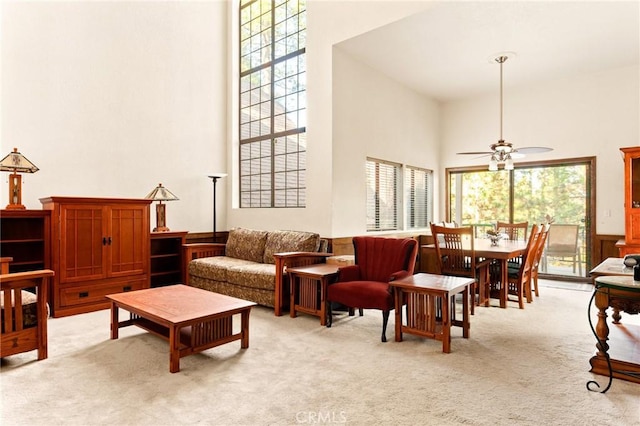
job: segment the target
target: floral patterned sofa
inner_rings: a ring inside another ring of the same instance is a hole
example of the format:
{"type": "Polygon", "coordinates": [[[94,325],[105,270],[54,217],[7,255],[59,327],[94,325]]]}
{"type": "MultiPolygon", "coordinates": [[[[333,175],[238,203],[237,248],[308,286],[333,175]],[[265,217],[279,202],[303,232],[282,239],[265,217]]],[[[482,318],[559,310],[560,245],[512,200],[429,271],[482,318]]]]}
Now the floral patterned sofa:
{"type": "Polygon", "coordinates": [[[319,234],[301,231],[267,231],[236,228],[230,230],[226,244],[212,243],[185,244],[184,249],[185,269],[188,273],[187,285],[251,301],[264,306],[273,307],[276,316],[282,315],[282,311],[288,307],[289,293],[289,284],[285,268],[323,262],[332,254],[326,252],[327,241],[320,238],[319,234]]]}

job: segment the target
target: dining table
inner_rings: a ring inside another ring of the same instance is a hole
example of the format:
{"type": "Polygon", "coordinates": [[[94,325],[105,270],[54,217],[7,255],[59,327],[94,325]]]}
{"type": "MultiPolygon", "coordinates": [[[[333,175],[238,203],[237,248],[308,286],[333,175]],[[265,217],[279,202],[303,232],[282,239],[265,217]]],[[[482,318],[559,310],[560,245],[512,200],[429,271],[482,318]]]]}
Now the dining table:
{"type": "MultiPolygon", "coordinates": [[[[476,258],[481,259],[489,259],[494,260],[500,264],[501,275],[500,280],[500,308],[507,308],[508,284],[508,260],[519,257],[525,253],[527,248],[527,241],[519,240],[499,240],[495,245],[489,238],[474,238],[473,246],[476,258]]],[[[435,252],[435,244],[428,244],[421,247],[427,251],[432,250],[435,252]]],[[[471,245],[469,242],[467,250],[471,251],[471,245]]],[[[487,298],[486,304],[489,303],[487,298]]]]}

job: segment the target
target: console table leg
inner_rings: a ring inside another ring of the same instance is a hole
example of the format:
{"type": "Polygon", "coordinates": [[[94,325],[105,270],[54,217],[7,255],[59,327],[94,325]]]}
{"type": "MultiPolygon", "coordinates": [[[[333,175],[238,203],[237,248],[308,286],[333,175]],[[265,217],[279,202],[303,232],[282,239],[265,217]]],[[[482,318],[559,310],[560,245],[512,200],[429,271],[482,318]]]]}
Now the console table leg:
{"type": "Polygon", "coordinates": [[[608,307],[608,296],[605,292],[597,291],[595,298],[595,304],[598,309],[597,318],[598,318],[595,330],[598,340],[598,342],[596,346],[598,350],[597,355],[604,358],[607,351],[608,353],[609,346],[607,342],[608,338],[609,330],[606,319],[607,315],[606,311],[608,307]]]}
{"type": "MultiPolygon", "coordinates": [[[[609,347],[607,343],[609,330],[606,320],[607,317],[606,310],[609,304],[609,297],[607,293],[598,288],[596,283],[596,287],[589,303],[588,310],[590,326],[597,340],[596,348],[598,353],[591,359],[605,358],[607,364],[609,376],[607,386],[599,393],[606,393],[612,384],[613,376],[611,361],[608,352],[609,347]],[[594,301],[598,311],[597,315],[598,319],[594,329],[591,319],[591,307],[594,301]]],[[[591,391],[597,391],[601,387],[594,379],[587,382],[587,389],[591,391]]]]}

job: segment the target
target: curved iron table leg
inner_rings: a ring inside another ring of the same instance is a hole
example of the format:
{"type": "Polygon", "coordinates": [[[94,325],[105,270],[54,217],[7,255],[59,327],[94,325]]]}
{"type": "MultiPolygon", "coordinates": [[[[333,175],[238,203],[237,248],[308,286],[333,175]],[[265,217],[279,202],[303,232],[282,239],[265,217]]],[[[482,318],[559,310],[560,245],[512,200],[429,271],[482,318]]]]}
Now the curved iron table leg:
{"type": "MultiPolygon", "coordinates": [[[[596,287],[588,305],[588,315],[589,325],[598,343],[598,347],[604,354],[607,364],[609,374],[608,383],[605,389],[599,392],[602,393],[606,393],[612,385],[613,376],[613,372],[610,357],[607,350],[607,343],[599,337],[593,325],[591,314],[591,309],[596,295],[599,289],[596,287]]],[[[597,392],[599,390],[600,386],[597,381],[591,380],[587,382],[586,386],[589,391],[597,392]],[[591,386],[595,384],[595,388],[591,386]]]]}

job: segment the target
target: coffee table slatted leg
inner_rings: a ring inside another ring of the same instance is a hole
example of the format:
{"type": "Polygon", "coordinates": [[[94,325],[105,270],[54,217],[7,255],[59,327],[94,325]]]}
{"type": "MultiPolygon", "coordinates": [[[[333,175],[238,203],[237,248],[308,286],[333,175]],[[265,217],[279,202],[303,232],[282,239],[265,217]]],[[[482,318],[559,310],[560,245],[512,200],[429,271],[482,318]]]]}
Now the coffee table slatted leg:
{"type": "Polygon", "coordinates": [[[241,348],[245,349],[249,347],[249,319],[250,309],[244,309],[241,314],[241,334],[242,332],[241,341],[241,348]]]}
{"type": "Polygon", "coordinates": [[[169,326],[169,335],[170,357],[170,372],[175,373],[180,371],[180,364],[179,341],[179,331],[177,326],[169,326]]]}
{"type": "Polygon", "coordinates": [[[119,309],[115,302],[111,300],[111,339],[118,339],[119,332],[119,328],[118,313],[119,309]]]}

